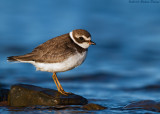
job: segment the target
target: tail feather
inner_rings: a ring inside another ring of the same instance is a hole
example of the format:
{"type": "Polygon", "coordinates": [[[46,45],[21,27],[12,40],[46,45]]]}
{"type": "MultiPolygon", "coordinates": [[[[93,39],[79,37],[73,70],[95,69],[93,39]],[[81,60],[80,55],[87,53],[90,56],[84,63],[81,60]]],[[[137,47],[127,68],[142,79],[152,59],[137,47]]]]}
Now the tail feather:
{"type": "Polygon", "coordinates": [[[19,61],[15,58],[17,56],[9,56],[11,57],[7,57],[7,60],[11,62],[15,61],[19,61]]]}
{"type": "Polygon", "coordinates": [[[33,56],[30,54],[25,54],[27,55],[15,56],[11,56],[6,59],[11,62],[18,61],[33,61],[33,56]]]}

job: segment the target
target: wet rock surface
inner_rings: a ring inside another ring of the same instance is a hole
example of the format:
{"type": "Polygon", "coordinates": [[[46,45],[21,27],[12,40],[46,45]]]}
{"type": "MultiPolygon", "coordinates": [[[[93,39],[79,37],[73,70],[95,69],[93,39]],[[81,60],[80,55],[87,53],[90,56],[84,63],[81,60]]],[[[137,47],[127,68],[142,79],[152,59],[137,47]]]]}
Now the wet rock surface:
{"type": "Polygon", "coordinates": [[[88,110],[103,110],[108,108],[106,107],[104,107],[100,105],[92,103],[88,104],[87,104],[82,107],[83,109],[88,110]]]}
{"type": "Polygon", "coordinates": [[[69,94],[68,96],[63,95],[56,90],[55,90],[44,88],[39,87],[31,85],[21,84],[17,84],[19,85],[14,85],[12,86],[10,91],[9,94],[8,102],[10,106],[30,106],[39,105],[48,106],[65,105],[84,105],[88,103],[87,99],[86,99],[81,96],[73,94],[69,94]]]}
{"type": "Polygon", "coordinates": [[[138,109],[142,109],[151,111],[160,112],[160,102],[156,102],[152,100],[144,100],[142,101],[134,102],[124,107],[124,109],[133,110],[138,109]]]}

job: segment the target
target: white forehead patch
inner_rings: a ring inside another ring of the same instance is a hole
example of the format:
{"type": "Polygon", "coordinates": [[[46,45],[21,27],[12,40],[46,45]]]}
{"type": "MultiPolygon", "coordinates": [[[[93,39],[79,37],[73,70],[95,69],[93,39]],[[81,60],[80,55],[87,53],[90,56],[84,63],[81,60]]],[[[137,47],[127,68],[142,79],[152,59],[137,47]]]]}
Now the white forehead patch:
{"type": "Polygon", "coordinates": [[[80,37],[82,37],[86,40],[91,40],[91,38],[89,37],[87,37],[83,35],[80,37]]]}
{"type": "MultiPolygon", "coordinates": [[[[71,33],[70,31],[69,35],[74,42],[81,47],[86,49],[87,48],[90,46],[88,42],[79,43],[74,39],[72,31],[71,33]]],[[[82,37],[86,40],[91,40],[91,38],[87,38],[87,37],[83,35],[82,37]]]]}

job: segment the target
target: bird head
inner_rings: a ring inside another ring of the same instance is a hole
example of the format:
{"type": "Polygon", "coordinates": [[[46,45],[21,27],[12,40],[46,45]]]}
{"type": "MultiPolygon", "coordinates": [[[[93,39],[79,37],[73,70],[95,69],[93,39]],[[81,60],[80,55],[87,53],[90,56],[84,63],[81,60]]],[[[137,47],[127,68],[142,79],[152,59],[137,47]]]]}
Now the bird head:
{"type": "Polygon", "coordinates": [[[69,33],[70,37],[75,43],[81,47],[86,49],[87,48],[91,45],[97,45],[92,41],[91,40],[91,36],[89,32],[85,30],[81,29],[78,29],[74,30],[69,33]]]}

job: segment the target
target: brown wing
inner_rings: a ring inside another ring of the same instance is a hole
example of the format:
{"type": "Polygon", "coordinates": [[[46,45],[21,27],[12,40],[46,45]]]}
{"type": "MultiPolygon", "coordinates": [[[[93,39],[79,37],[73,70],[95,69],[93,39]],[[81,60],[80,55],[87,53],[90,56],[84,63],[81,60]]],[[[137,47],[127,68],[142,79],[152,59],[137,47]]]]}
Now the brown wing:
{"type": "Polygon", "coordinates": [[[25,55],[19,56],[15,56],[9,57],[11,61],[16,61],[14,60],[21,61],[30,61],[50,63],[55,63],[60,62],[67,58],[72,54],[76,53],[76,49],[72,47],[74,46],[74,44],[72,40],[69,38],[69,34],[67,34],[51,39],[35,48],[31,53],[25,55]]]}
{"type": "Polygon", "coordinates": [[[66,35],[63,35],[59,37],[52,39],[48,41],[43,44],[42,44],[36,48],[35,49],[32,53],[34,53],[34,58],[33,58],[35,62],[39,62],[54,63],[60,62],[67,58],[72,54],[76,53],[76,49],[74,48],[73,47],[73,43],[71,39],[70,39],[68,34],[64,34],[66,35]]]}

